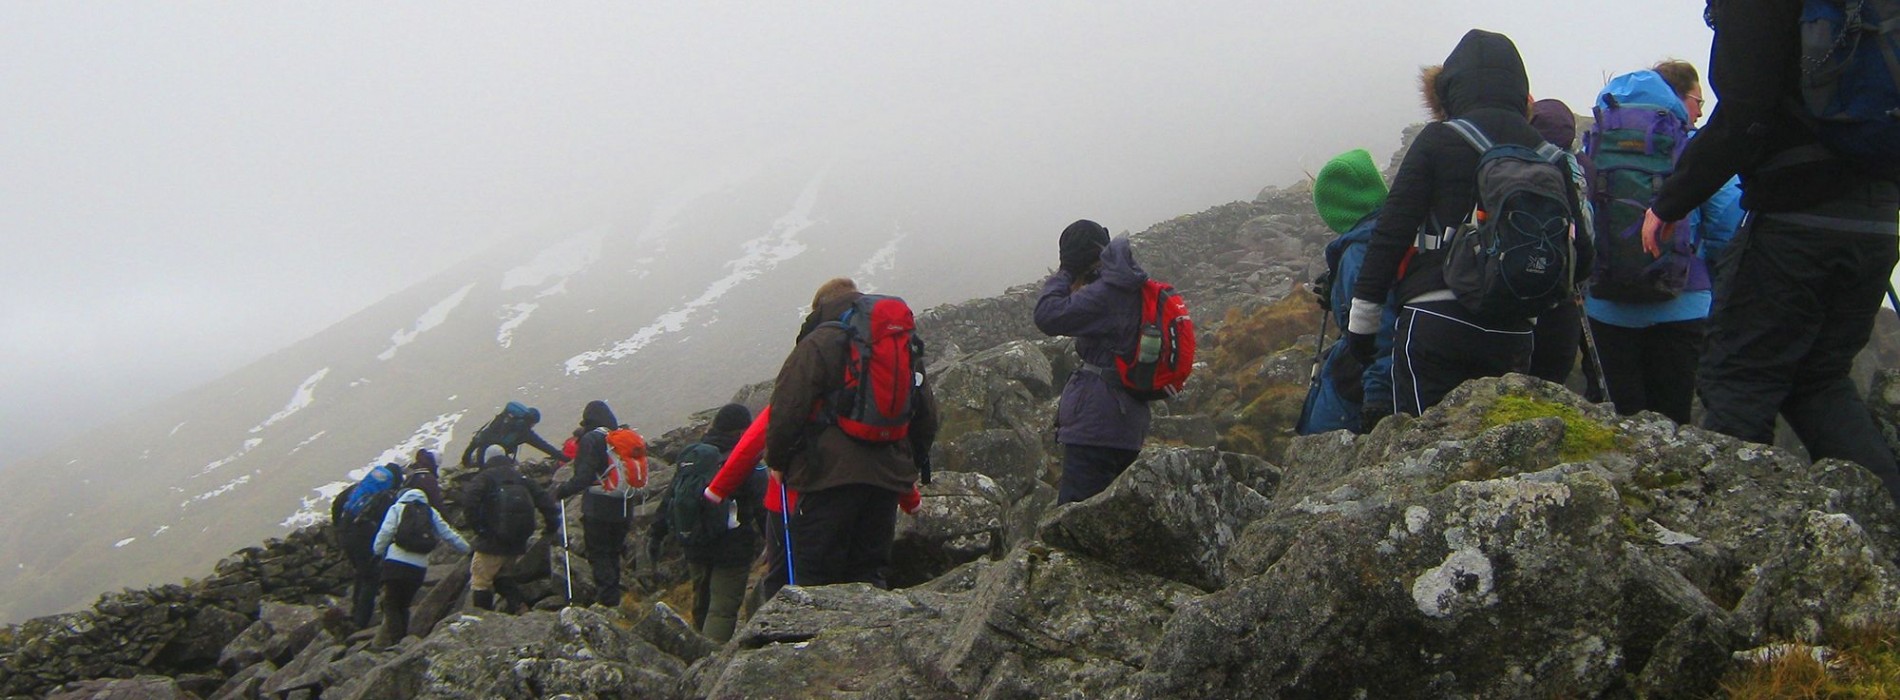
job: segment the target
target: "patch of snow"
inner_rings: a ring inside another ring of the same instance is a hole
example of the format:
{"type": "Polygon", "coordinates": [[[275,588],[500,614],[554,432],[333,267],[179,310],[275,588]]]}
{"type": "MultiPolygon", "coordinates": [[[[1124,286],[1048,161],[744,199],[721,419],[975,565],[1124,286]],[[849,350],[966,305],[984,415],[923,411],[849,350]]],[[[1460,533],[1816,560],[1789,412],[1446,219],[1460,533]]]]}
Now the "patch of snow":
{"type": "Polygon", "coordinates": [[[185,422],[181,422],[172,428],[168,434],[168,436],[175,436],[178,431],[187,423],[185,422]]]}
{"type": "Polygon", "coordinates": [[[225,494],[251,481],[254,474],[245,474],[222,485],[217,488],[189,499],[180,504],[180,509],[185,509],[196,503],[201,503],[225,494]]]}
{"type": "Polygon", "coordinates": [[[875,279],[882,273],[889,272],[895,269],[898,246],[909,234],[900,231],[859,266],[852,276],[861,291],[873,294],[876,290],[875,279]]]}
{"type": "Polygon", "coordinates": [[[327,434],[327,430],[321,430],[305,439],[292,449],[288,454],[294,454],[303,448],[327,434]]]}
{"type": "Polygon", "coordinates": [[[583,270],[600,258],[605,231],[596,229],[578,234],[542,251],[525,264],[512,269],[504,273],[501,284],[502,291],[523,287],[539,287],[551,280],[556,280],[556,286],[561,286],[567,278],[583,270]]]}
{"type": "Polygon", "coordinates": [[[112,546],[115,548],[122,548],[136,541],[137,537],[128,537],[117,542],[112,546]]]}
{"type": "Polygon", "coordinates": [[[768,233],[745,243],[743,256],[727,263],[728,274],[708,285],[699,296],[662,314],[651,323],[637,330],[629,337],[605,349],[585,352],[568,359],[563,367],[566,375],[578,375],[600,365],[610,364],[633,355],[665,334],[680,331],[702,309],[712,304],[739,285],[804,252],[808,247],[796,239],[799,234],[816,223],[811,217],[824,177],[822,173],[807,184],[790,211],[775,221],[768,233]]]}
{"type": "Polygon", "coordinates": [[[314,399],[314,388],[331,370],[326,366],[304,380],[293,393],[291,398],[284,408],[258,425],[251,428],[249,432],[254,434],[295,414],[312,404],[314,399]]]}
{"type": "Polygon", "coordinates": [[[237,460],[263,443],[262,438],[252,438],[245,441],[237,451],[223,458],[209,463],[197,473],[190,478],[196,479],[211,473],[237,460]]]}
{"type": "Polygon", "coordinates": [[[150,536],[155,537],[161,534],[170,529],[170,525],[167,525],[158,527],[150,536]]]}
{"type": "Polygon", "coordinates": [[[1701,542],[1702,538],[1692,535],[1671,530],[1652,519],[1646,522],[1655,532],[1655,539],[1658,544],[1669,546],[1687,545],[1701,542]]]}
{"type": "Polygon", "coordinates": [[[353,381],[348,385],[351,389],[352,388],[362,385],[374,383],[369,378],[360,378],[353,381]]]}
{"type": "Polygon", "coordinates": [[[405,463],[411,460],[416,450],[426,448],[442,453],[453,443],[454,427],[467,411],[463,410],[449,414],[442,414],[422,424],[413,435],[382,453],[376,458],[348,473],[347,480],[330,482],[314,489],[314,495],[302,497],[298,509],[280,523],[283,528],[296,529],[328,521],[330,503],[337,495],[364,477],[373,467],[389,462],[405,463]]]}
{"type": "Polygon", "coordinates": [[[475,285],[472,283],[464,286],[427,310],[418,318],[412,329],[397,331],[391,335],[392,346],[377,356],[379,360],[386,361],[393,358],[399,348],[412,342],[423,333],[440,325],[447,320],[448,315],[463,301],[475,285]]]}
{"type": "Polygon", "coordinates": [[[517,328],[527,321],[530,316],[540,305],[535,303],[518,303],[502,306],[502,322],[498,329],[497,336],[497,343],[505,349],[511,346],[513,334],[517,328]]]}

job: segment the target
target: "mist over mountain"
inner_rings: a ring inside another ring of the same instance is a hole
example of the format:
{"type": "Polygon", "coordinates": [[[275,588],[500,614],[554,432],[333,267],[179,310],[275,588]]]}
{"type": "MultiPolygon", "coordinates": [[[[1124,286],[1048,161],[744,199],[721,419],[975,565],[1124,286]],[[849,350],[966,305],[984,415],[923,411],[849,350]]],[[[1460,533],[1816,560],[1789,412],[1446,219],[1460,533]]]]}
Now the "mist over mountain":
{"type": "Polygon", "coordinates": [[[652,213],[644,222],[507,241],[237,372],[88,433],[43,457],[0,470],[0,504],[13,524],[0,539],[0,587],[11,592],[0,604],[0,617],[15,619],[72,608],[109,589],[193,576],[233,549],[326,517],[330,498],[369,466],[391,460],[407,464],[419,447],[436,450],[445,462],[455,460],[474,431],[510,399],[539,407],[545,417],[537,431],[557,445],[568,435],[587,400],[607,399],[622,420],[652,435],[678,425],[689,412],[724,402],[735,386],[774,376],[817,284],[833,276],[852,276],[864,287],[904,295],[917,308],[986,295],[1043,273],[1060,223],[1026,231],[1019,212],[934,209],[896,196],[891,179],[870,160],[781,158],[773,163],[694,178],[639,204],[652,213]]]}

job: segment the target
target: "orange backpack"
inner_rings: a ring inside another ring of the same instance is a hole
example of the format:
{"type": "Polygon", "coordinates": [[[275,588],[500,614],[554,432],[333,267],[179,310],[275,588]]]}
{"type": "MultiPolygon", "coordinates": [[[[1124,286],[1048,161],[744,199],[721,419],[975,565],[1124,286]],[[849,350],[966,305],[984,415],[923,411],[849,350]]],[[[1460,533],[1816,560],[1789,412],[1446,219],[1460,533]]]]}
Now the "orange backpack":
{"type": "Polygon", "coordinates": [[[645,487],[648,480],[648,465],[646,444],[638,433],[626,426],[609,431],[598,427],[596,431],[603,432],[607,447],[607,467],[600,475],[594,489],[599,493],[627,498],[631,497],[634,490],[645,487]]]}

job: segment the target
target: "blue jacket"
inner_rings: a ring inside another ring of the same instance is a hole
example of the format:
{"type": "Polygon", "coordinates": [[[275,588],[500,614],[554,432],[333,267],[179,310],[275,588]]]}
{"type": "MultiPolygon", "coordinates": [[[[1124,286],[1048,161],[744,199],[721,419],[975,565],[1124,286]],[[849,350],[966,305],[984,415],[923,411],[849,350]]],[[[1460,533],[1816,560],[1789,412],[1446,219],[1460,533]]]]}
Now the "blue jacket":
{"type": "MultiPolygon", "coordinates": [[[[1712,300],[1708,261],[1715,259],[1707,247],[1713,244],[1718,251],[1732,236],[1740,218],[1739,191],[1736,180],[1731,180],[1725,188],[1696,211],[1689,224],[1678,228],[1677,235],[1690,237],[1691,244],[1699,248],[1700,254],[1690,260],[1688,283],[1683,293],[1671,300],[1645,303],[1609,301],[1586,295],[1585,313],[1595,321],[1623,327],[1642,328],[1658,324],[1707,318],[1712,300]]],[[[1649,104],[1665,106],[1681,120],[1689,121],[1686,106],[1659,74],[1652,70],[1642,70],[1615,77],[1599,94],[1596,105],[1599,110],[1609,108],[1609,97],[1621,104],[1649,104]]]]}
{"type": "Polygon", "coordinates": [[[1102,251],[1101,277],[1071,292],[1074,279],[1070,271],[1060,270],[1046,280],[1033,315],[1037,328],[1049,336],[1074,336],[1078,356],[1089,367],[1070,374],[1058,406],[1057,441],[1062,444],[1139,450],[1150,428],[1151,416],[1147,404],[1130,396],[1114,372],[1116,356],[1133,351],[1140,325],[1142,288],[1148,277],[1135,261],[1128,238],[1120,235],[1102,251]]]}
{"type": "MultiPolygon", "coordinates": [[[[1364,403],[1392,404],[1391,351],[1397,313],[1388,297],[1375,337],[1377,353],[1373,362],[1361,372],[1359,379],[1364,401],[1355,401],[1342,394],[1338,374],[1342,362],[1354,367],[1343,336],[1326,351],[1309,391],[1296,432],[1305,435],[1343,429],[1360,432],[1360,412],[1364,403]]],[[[1326,246],[1325,255],[1331,275],[1333,307],[1330,312],[1341,330],[1346,329],[1353,290],[1379,215],[1376,210],[1326,246]]]]}
{"type": "Polygon", "coordinates": [[[411,552],[394,544],[395,533],[408,503],[419,503],[428,509],[432,517],[438,539],[464,554],[470,551],[470,547],[460,534],[448,525],[439,512],[429,505],[427,496],[421,489],[408,489],[403,492],[395,505],[390,506],[374,539],[373,550],[375,556],[421,568],[427,568],[429,554],[411,552]]]}

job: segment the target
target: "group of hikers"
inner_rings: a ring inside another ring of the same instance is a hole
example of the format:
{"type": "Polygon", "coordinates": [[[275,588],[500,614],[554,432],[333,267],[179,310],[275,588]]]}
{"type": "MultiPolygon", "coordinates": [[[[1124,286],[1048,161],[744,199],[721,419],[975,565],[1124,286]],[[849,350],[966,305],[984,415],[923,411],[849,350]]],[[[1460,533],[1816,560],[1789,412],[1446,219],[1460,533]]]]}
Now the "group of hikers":
{"type": "MultiPolygon", "coordinates": [[[[1895,153],[1899,82],[1867,80],[1897,49],[1891,0],[1853,1],[1829,52],[1810,45],[1822,36],[1793,0],[1718,0],[1705,17],[1715,33],[1710,82],[1721,101],[1698,130],[1705,100],[1695,67],[1673,60],[1612,79],[1596,98],[1594,123],[1579,150],[1573,111],[1556,100],[1533,101],[1521,55],[1504,35],[1473,29],[1421,82],[1434,120],[1419,133],[1389,186],[1363,149],[1334,158],[1314,177],[1313,200],[1326,225],[1342,235],[1325,249],[1329,277],[1314,288],[1343,337],[1323,355],[1297,431],[1366,430],[1395,413],[1419,415],[1465,380],[1521,372],[1564,383],[1581,355],[1591,397],[1627,415],[1648,409],[1685,424],[1699,390],[1707,429],[1768,443],[1779,412],[1814,455],[1859,462],[1900,497],[1900,469],[1847,374],[1852,358],[1866,343],[1900,248],[1900,154],[1895,153]],[[1817,90],[1832,98],[1882,91],[1887,119],[1846,138],[1835,132],[1847,108],[1815,105],[1817,90]],[[1836,83],[1815,87],[1819,70],[1832,71],[1836,83]]],[[[647,444],[601,401],[590,402],[561,450],[534,434],[540,412],[515,402],[475,434],[461,463],[476,470],[462,498],[472,545],[443,519],[434,456],[424,449],[411,467],[379,466],[337,498],[332,517],[357,576],[351,604],[356,625],[368,627],[379,588],[385,619],[378,643],[398,641],[430,551],[441,544],[469,551],[472,606],[496,609],[499,571],[527,551],[537,521],[566,547],[564,500],[580,494],[583,545],[599,605],[619,605],[622,552],[640,500],[655,493],[660,502],[647,535],[651,560],[671,541],[682,546],[694,589],[693,626],[718,642],[733,635],[751,567],[763,556],[766,572],[750,598],[756,605],[785,586],[859,582],[884,587],[899,514],[919,509],[939,420],[912,311],[900,297],[861,293],[849,278],[820,285],[762,411],[724,405],[700,440],[677,453],[671,484],[649,486],[647,444]],[[524,443],[573,468],[566,480],[544,485],[521,474],[514,457],[524,443]]],[[[1149,402],[1180,392],[1193,366],[1194,328],[1181,296],[1137,265],[1131,241],[1081,219],[1060,232],[1057,269],[1043,283],[1033,321],[1047,335],[1072,337],[1081,366],[1068,377],[1056,411],[1060,505],[1100,495],[1134,461],[1150,430],[1149,402]]]]}

